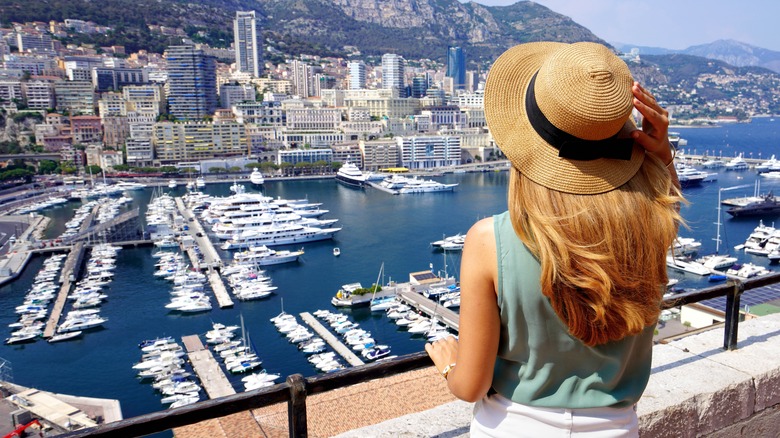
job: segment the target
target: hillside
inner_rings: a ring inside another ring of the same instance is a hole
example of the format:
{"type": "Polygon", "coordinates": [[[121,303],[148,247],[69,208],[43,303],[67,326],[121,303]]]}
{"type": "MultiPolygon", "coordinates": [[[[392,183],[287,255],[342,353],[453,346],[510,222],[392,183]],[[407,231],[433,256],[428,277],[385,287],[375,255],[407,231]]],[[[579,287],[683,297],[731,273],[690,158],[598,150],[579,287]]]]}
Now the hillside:
{"type": "Polygon", "coordinates": [[[206,0],[195,2],[180,0],[104,0],[100,2],[85,0],[49,0],[45,2],[30,2],[26,0],[4,0],[0,5],[0,19],[4,25],[13,22],[45,21],[76,18],[114,27],[113,31],[105,35],[77,35],[73,42],[90,42],[101,46],[124,45],[130,53],[141,48],[160,53],[166,45],[178,43],[177,39],[150,32],[148,25],[158,25],[183,29],[192,39],[227,48],[232,41],[232,20],[236,10],[256,10],[260,17],[264,37],[275,48],[286,54],[345,55],[345,46],[355,46],[365,55],[376,55],[389,52],[397,53],[411,59],[428,58],[442,61],[448,45],[462,46],[470,61],[493,59],[505,49],[518,43],[542,40],[569,42],[580,41],[603,41],[567,17],[532,2],[522,1],[510,6],[486,7],[473,2],[463,4],[456,0],[206,0]]]}

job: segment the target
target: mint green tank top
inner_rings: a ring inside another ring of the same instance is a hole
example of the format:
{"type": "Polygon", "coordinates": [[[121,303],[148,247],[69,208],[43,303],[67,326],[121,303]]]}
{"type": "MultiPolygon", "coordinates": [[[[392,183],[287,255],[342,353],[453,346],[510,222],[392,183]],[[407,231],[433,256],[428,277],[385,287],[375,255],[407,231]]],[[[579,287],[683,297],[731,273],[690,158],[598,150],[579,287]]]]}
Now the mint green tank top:
{"type": "Polygon", "coordinates": [[[512,226],[508,212],[494,216],[494,228],[498,261],[498,305],[500,310],[501,328],[497,360],[495,364],[492,386],[499,394],[515,402],[533,407],[566,408],[625,407],[636,403],[645,389],[650,375],[653,333],[655,325],[647,327],[641,333],[610,343],[589,347],[568,333],[567,327],[559,318],[541,291],[540,281],[541,269],[539,262],[517,236],[512,226]]]}

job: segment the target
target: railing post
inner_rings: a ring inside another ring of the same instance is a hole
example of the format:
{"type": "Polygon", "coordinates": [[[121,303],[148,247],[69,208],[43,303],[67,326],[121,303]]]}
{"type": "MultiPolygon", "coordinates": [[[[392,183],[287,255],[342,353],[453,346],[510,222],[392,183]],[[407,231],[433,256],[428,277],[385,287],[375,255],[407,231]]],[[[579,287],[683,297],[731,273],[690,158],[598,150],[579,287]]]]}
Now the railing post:
{"type": "Polygon", "coordinates": [[[307,392],[306,391],[306,384],[305,380],[301,374],[294,374],[287,377],[286,381],[290,388],[290,399],[288,402],[288,422],[289,436],[294,438],[303,437],[307,437],[307,426],[306,403],[307,392]]]}
{"type": "Polygon", "coordinates": [[[726,294],[726,306],[724,342],[723,350],[735,350],[737,347],[738,326],[740,314],[740,297],[744,290],[744,284],[740,281],[734,281],[733,286],[730,292],[726,294]]]}

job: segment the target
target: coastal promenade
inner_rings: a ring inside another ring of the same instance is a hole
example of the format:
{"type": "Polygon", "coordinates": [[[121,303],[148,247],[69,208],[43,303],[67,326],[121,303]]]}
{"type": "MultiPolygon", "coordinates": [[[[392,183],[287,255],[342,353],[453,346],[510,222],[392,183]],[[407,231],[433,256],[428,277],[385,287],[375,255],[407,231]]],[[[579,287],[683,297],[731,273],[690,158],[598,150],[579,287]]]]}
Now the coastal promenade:
{"type": "Polygon", "coordinates": [[[15,227],[26,224],[26,228],[17,236],[15,236],[15,242],[7,239],[3,244],[3,248],[9,247],[4,255],[0,255],[0,286],[15,279],[23,270],[33,253],[35,240],[40,238],[43,232],[50,222],[50,218],[39,215],[34,215],[29,217],[11,216],[4,216],[0,217],[0,223],[15,227]]]}

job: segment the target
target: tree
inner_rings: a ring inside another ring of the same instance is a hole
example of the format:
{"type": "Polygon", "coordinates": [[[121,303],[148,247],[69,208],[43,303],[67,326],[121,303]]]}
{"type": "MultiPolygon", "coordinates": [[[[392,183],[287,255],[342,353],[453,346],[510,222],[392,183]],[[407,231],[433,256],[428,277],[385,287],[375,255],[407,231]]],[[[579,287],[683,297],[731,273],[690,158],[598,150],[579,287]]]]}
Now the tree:
{"type": "Polygon", "coordinates": [[[24,179],[28,183],[32,181],[32,176],[35,174],[29,170],[25,169],[12,169],[0,173],[0,181],[6,181],[24,179]]]}
{"type": "Polygon", "coordinates": [[[261,162],[263,163],[259,163],[262,172],[267,172],[279,170],[280,166],[278,166],[272,162],[261,162]]]}
{"type": "Polygon", "coordinates": [[[209,173],[227,173],[227,169],[226,169],[222,167],[211,167],[208,169],[209,173]]]}
{"type": "Polygon", "coordinates": [[[295,173],[298,175],[307,173],[307,171],[310,171],[312,167],[312,163],[306,162],[299,162],[294,165],[295,173]]]}
{"type": "Polygon", "coordinates": [[[97,175],[101,174],[103,170],[100,166],[94,165],[89,165],[88,167],[87,165],[85,171],[90,174],[93,175],[97,175]]]}
{"type": "Polygon", "coordinates": [[[241,167],[237,166],[231,166],[228,170],[228,171],[233,173],[240,172],[243,170],[241,167]]]}
{"type": "Polygon", "coordinates": [[[179,171],[179,169],[177,167],[173,166],[161,166],[159,169],[160,172],[165,173],[178,173],[179,171]]]}
{"type": "Polygon", "coordinates": [[[252,162],[254,163],[248,163],[244,165],[245,168],[250,169],[260,168],[262,167],[262,163],[252,162]]]}
{"type": "Polygon", "coordinates": [[[114,165],[113,168],[115,171],[122,172],[126,172],[130,170],[130,166],[125,164],[116,164],[118,165],[114,165]]]}
{"type": "Polygon", "coordinates": [[[283,175],[289,175],[290,171],[290,170],[293,166],[293,164],[288,162],[283,162],[279,164],[279,167],[282,171],[283,175]]]}
{"type": "Polygon", "coordinates": [[[53,174],[58,166],[57,162],[50,160],[40,160],[38,168],[38,173],[43,175],[44,174],[53,174]]]}

